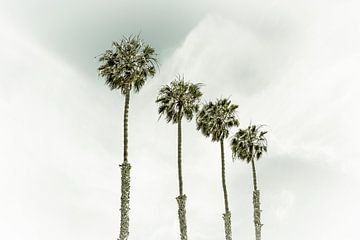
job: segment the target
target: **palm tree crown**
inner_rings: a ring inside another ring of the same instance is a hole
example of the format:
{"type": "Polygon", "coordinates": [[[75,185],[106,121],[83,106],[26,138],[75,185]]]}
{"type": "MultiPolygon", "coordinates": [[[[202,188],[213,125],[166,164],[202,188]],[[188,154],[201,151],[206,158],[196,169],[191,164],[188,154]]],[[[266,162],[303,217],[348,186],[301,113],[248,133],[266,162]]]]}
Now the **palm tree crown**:
{"type": "Polygon", "coordinates": [[[189,121],[193,118],[194,114],[198,112],[199,108],[200,99],[202,95],[200,88],[202,84],[194,84],[190,82],[185,82],[183,77],[177,76],[177,78],[168,85],[163,86],[159,91],[159,95],[155,102],[159,104],[158,112],[160,116],[165,115],[167,122],[178,123],[178,121],[182,119],[183,115],[189,121]]]}
{"type": "Polygon", "coordinates": [[[234,159],[237,158],[245,161],[249,163],[254,159],[258,160],[264,152],[267,152],[267,141],[265,137],[266,131],[260,131],[260,129],[263,125],[258,126],[250,124],[246,129],[239,129],[238,131],[234,136],[231,141],[231,147],[234,159]]]}
{"type": "Polygon", "coordinates": [[[200,130],[207,137],[211,136],[213,141],[219,141],[224,139],[228,137],[230,128],[239,125],[239,122],[236,116],[236,110],[238,106],[230,103],[232,102],[228,99],[222,98],[224,99],[219,99],[214,103],[210,101],[209,103],[205,104],[199,113],[196,120],[197,122],[197,129],[200,130]]]}
{"type": "Polygon", "coordinates": [[[153,77],[156,72],[155,64],[157,63],[155,50],[151,46],[146,44],[137,36],[135,37],[131,36],[129,37],[125,37],[119,42],[112,42],[113,50],[108,50],[100,56],[99,60],[102,64],[98,69],[100,76],[106,78],[106,83],[110,88],[111,90],[118,89],[125,95],[133,88],[137,93],[141,88],[148,77],[153,77]]]}

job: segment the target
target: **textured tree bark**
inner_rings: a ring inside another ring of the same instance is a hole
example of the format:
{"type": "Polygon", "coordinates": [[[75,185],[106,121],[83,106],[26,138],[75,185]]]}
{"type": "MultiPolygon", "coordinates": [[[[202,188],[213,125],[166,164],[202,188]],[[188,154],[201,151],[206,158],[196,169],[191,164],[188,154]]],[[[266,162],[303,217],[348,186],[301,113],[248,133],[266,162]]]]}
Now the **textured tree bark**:
{"type": "Polygon", "coordinates": [[[253,197],[254,215],[254,220],[255,230],[256,240],[261,240],[261,228],[263,224],[261,224],[261,217],[260,200],[260,193],[257,189],[256,191],[253,191],[253,197]]]}
{"type": "Polygon", "coordinates": [[[221,148],[221,155],[222,175],[222,184],[224,196],[225,208],[225,212],[223,215],[224,222],[225,226],[225,234],[226,240],[230,240],[232,239],[231,220],[231,213],[229,210],[228,198],[226,185],[225,172],[225,166],[224,147],[223,141],[221,138],[220,142],[221,148]]]}
{"type": "Polygon", "coordinates": [[[261,240],[261,227],[264,225],[262,224],[261,223],[261,218],[260,199],[260,191],[257,189],[256,172],[255,166],[254,159],[251,160],[252,165],[253,181],[254,186],[253,197],[254,216],[255,233],[256,239],[257,240],[261,240]]]}
{"type": "Polygon", "coordinates": [[[120,233],[119,240],[127,240],[129,235],[129,214],[130,206],[129,208],[130,192],[130,171],[131,167],[129,163],[123,163],[121,166],[121,175],[122,173],[121,180],[121,207],[120,212],[121,210],[121,216],[120,233]]]}
{"type": "Polygon", "coordinates": [[[129,108],[130,92],[128,92],[125,97],[124,120],[124,155],[123,164],[120,165],[121,169],[121,209],[120,207],[121,214],[120,231],[119,240],[127,240],[129,235],[129,217],[130,185],[130,171],[131,167],[128,161],[128,116],[129,108]]]}
{"type": "Polygon", "coordinates": [[[229,211],[223,214],[223,215],[225,230],[225,234],[226,240],[231,240],[232,238],[231,220],[231,212],[229,211]]]}
{"type": "Polygon", "coordinates": [[[178,211],[178,215],[180,227],[180,234],[181,240],[187,240],[187,232],[186,215],[186,195],[181,195],[176,198],[176,199],[178,203],[179,207],[178,211]]]}
{"type": "MultiPolygon", "coordinates": [[[[183,192],[182,168],[182,160],[181,156],[182,148],[182,134],[181,121],[181,117],[179,114],[178,125],[178,171],[179,191],[179,195],[176,199],[179,205],[178,214],[180,230],[180,234],[181,240],[187,240],[187,234],[186,215],[186,207],[185,209],[186,203],[186,196],[183,192]]],[[[181,113],[181,108],[180,106],[179,112],[181,113]]]]}

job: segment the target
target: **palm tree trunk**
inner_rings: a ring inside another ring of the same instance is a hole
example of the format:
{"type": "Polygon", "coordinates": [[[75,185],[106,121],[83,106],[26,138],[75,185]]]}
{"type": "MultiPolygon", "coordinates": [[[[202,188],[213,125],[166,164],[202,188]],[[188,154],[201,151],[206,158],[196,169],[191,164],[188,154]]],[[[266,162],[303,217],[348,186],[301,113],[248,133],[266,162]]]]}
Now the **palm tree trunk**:
{"type": "Polygon", "coordinates": [[[256,171],[255,167],[254,158],[252,158],[251,161],[252,165],[252,169],[253,183],[254,191],[257,191],[257,184],[256,171]]]}
{"type": "MultiPolygon", "coordinates": [[[[185,208],[186,202],[186,196],[183,192],[182,170],[181,152],[182,150],[182,137],[181,122],[181,118],[179,115],[178,126],[178,171],[179,191],[179,195],[176,199],[178,203],[179,208],[178,211],[178,215],[180,228],[180,232],[181,240],[187,240],[187,235],[186,214],[186,206],[185,208]]],[[[181,108],[180,107],[179,112],[181,112],[181,108]]]]}
{"type": "Polygon", "coordinates": [[[128,92],[125,97],[124,120],[124,153],[123,158],[124,156],[123,163],[120,165],[121,169],[121,210],[120,208],[121,213],[120,234],[118,240],[127,240],[129,235],[129,216],[130,184],[130,171],[131,167],[128,161],[128,116],[129,108],[130,92],[128,92]]]}
{"type": "Polygon", "coordinates": [[[224,148],[223,139],[220,140],[221,148],[221,154],[222,174],[222,184],[224,196],[225,206],[225,212],[223,215],[224,222],[225,226],[225,234],[226,240],[230,240],[232,239],[231,220],[231,212],[229,211],[227,190],[226,186],[225,171],[225,165],[224,148]]]}
{"type": "Polygon", "coordinates": [[[260,199],[260,192],[257,188],[256,171],[255,166],[254,159],[253,157],[251,161],[252,165],[253,184],[254,188],[253,195],[254,217],[254,221],[255,229],[256,240],[261,240],[261,228],[263,224],[261,224],[261,218],[260,199]]]}
{"type": "MultiPolygon", "coordinates": [[[[178,172],[179,190],[179,195],[182,196],[183,194],[183,188],[182,171],[182,163],[181,159],[182,147],[182,135],[181,118],[179,118],[178,123],[178,172]]],[[[180,108],[179,112],[181,110],[180,108]]]]}

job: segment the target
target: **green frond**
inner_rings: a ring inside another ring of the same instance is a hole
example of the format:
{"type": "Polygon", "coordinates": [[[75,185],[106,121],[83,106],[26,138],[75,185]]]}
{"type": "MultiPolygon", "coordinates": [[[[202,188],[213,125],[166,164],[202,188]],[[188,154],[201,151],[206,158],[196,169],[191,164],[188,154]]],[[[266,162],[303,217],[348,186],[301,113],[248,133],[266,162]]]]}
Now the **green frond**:
{"type": "Polygon", "coordinates": [[[239,122],[236,117],[236,110],[238,106],[234,104],[231,104],[231,100],[225,98],[223,99],[219,99],[215,102],[209,102],[203,105],[202,109],[199,112],[197,116],[197,129],[200,130],[207,137],[211,135],[211,141],[219,141],[228,137],[229,135],[229,129],[235,126],[238,126],[239,122]]]}
{"type": "Polygon", "coordinates": [[[157,63],[155,50],[150,46],[145,44],[139,36],[130,36],[128,37],[124,37],[118,42],[114,41],[111,50],[107,50],[100,56],[99,60],[101,64],[98,69],[99,75],[105,79],[105,83],[109,86],[111,90],[119,89],[123,95],[127,93],[132,89],[137,93],[145,83],[147,79],[154,76],[156,72],[155,64],[157,63]]]}
{"type": "Polygon", "coordinates": [[[267,153],[267,141],[265,137],[266,131],[260,131],[260,128],[264,125],[258,125],[258,126],[250,124],[246,129],[239,129],[231,140],[231,147],[233,159],[240,159],[245,161],[249,163],[254,159],[259,159],[265,151],[267,153]]]}
{"type": "Polygon", "coordinates": [[[202,94],[200,90],[201,84],[194,84],[190,82],[185,82],[183,76],[177,75],[177,77],[168,85],[163,86],[160,88],[158,96],[155,102],[158,103],[159,109],[165,109],[159,112],[160,116],[165,114],[168,122],[172,121],[173,123],[177,123],[184,116],[189,122],[197,112],[199,108],[200,101],[202,94]]]}

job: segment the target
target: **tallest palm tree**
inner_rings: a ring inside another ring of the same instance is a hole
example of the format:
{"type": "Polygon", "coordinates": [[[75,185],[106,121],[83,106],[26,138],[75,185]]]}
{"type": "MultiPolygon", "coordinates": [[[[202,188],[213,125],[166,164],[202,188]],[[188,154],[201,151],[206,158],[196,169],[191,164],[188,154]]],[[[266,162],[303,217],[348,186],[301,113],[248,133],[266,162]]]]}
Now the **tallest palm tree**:
{"type": "Polygon", "coordinates": [[[225,234],[226,240],[232,240],[231,221],[231,213],[229,209],[228,196],[226,184],[225,171],[224,141],[229,135],[229,129],[240,124],[236,117],[236,110],[238,106],[230,103],[232,102],[228,99],[218,99],[215,103],[211,102],[211,101],[203,106],[198,115],[196,120],[197,124],[197,129],[200,130],[207,137],[211,136],[212,141],[220,142],[221,158],[221,167],[222,183],[224,198],[225,208],[225,212],[223,215],[225,226],[225,234]]]}
{"type": "Polygon", "coordinates": [[[130,37],[125,37],[119,42],[113,42],[113,49],[107,50],[100,56],[99,60],[101,64],[98,70],[100,76],[104,78],[111,90],[120,90],[121,94],[125,96],[124,119],[123,127],[124,135],[123,163],[120,165],[121,169],[121,218],[119,240],[127,240],[129,235],[129,211],[130,189],[130,172],[131,166],[128,160],[128,119],[130,96],[131,89],[136,93],[141,89],[148,77],[153,77],[156,72],[155,64],[157,63],[155,50],[151,46],[146,44],[138,36],[130,37]]]}

